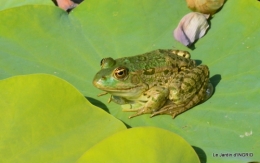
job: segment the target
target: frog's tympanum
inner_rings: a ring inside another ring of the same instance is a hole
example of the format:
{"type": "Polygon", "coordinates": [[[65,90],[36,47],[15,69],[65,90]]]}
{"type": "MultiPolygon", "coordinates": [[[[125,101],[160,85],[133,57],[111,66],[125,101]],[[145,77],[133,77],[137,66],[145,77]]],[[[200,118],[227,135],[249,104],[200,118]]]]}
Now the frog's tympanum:
{"type": "Polygon", "coordinates": [[[123,110],[127,111],[137,112],[128,118],[130,118],[144,114],[151,114],[151,117],[162,114],[170,114],[173,118],[177,115],[208,99],[213,94],[213,87],[209,80],[209,68],[205,65],[196,65],[195,61],[190,59],[189,53],[185,51],[173,50],[164,50],[161,49],[135,56],[116,59],[110,58],[105,58],[101,60],[101,69],[95,76],[93,82],[94,86],[106,92],[101,95],[109,93],[111,96],[109,101],[113,101],[119,105],[130,104],[130,108],[123,110]],[[137,108],[134,106],[140,106],[137,108]]]}

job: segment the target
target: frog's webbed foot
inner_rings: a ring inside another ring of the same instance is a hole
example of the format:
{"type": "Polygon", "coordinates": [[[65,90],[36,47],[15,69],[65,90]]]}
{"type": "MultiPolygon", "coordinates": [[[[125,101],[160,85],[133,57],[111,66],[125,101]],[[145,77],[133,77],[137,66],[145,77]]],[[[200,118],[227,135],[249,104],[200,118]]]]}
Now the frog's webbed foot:
{"type": "Polygon", "coordinates": [[[184,106],[177,106],[173,104],[174,105],[168,105],[164,106],[161,110],[155,112],[150,116],[151,118],[157,115],[165,114],[169,114],[173,116],[171,117],[174,118],[181,113],[189,109],[184,106]]]}
{"type": "Polygon", "coordinates": [[[130,116],[129,115],[129,119],[130,119],[137,116],[144,114],[146,114],[145,111],[144,107],[143,109],[139,109],[139,111],[134,114],[130,116]]]}
{"type": "Polygon", "coordinates": [[[130,106],[132,107],[128,109],[123,109],[123,111],[130,112],[136,112],[136,113],[128,117],[130,119],[138,116],[141,115],[150,113],[146,108],[142,106],[137,108],[134,107],[133,109],[131,104],[130,106]]]}

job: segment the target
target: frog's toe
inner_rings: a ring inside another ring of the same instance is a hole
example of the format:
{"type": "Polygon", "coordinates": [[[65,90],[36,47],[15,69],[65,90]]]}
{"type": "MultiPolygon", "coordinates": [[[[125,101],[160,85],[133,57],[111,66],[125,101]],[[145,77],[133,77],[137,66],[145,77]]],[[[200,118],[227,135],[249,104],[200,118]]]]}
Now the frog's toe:
{"type": "Polygon", "coordinates": [[[173,113],[172,115],[172,119],[174,119],[178,114],[177,113],[173,113]]]}
{"type": "Polygon", "coordinates": [[[150,119],[151,118],[155,116],[163,114],[162,113],[158,111],[159,112],[155,112],[150,115],[150,119]]]}
{"type": "Polygon", "coordinates": [[[173,105],[167,105],[165,106],[160,110],[153,113],[152,113],[150,117],[153,117],[157,115],[167,114],[172,116],[173,119],[178,115],[185,111],[186,110],[188,110],[183,106],[178,106],[171,104],[173,105]]]}
{"type": "Polygon", "coordinates": [[[162,111],[158,111],[150,115],[150,119],[151,118],[155,116],[164,114],[168,114],[172,115],[173,120],[178,114],[177,112],[170,112],[167,110],[160,110],[162,111]]]}
{"type": "Polygon", "coordinates": [[[165,114],[170,114],[168,112],[168,108],[164,108],[164,109],[154,112],[150,115],[150,119],[151,118],[155,116],[165,114]]]}
{"type": "Polygon", "coordinates": [[[134,114],[130,116],[129,115],[129,119],[133,118],[140,115],[145,114],[145,109],[140,109],[139,111],[134,114]]]}
{"type": "Polygon", "coordinates": [[[172,116],[173,120],[178,114],[181,114],[177,112],[173,112],[166,110],[168,111],[162,110],[164,111],[159,111],[152,114],[151,114],[150,118],[151,118],[157,115],[167,114],[172,116]]]}

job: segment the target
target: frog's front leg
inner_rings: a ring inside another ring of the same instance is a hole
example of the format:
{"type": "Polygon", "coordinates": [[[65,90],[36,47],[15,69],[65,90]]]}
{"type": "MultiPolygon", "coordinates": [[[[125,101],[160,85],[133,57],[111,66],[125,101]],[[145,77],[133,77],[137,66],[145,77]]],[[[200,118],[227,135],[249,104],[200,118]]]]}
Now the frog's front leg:
{"type": "Polygon", "coordinates": [[[169,90],[167,88],[163,87],[155,86],[157,87],[152,87],[152,88],[145,92],[139,97],[137,102],[141,104],[142,106],[136,109],[132,109],[124,110],[122,111],[137,111],[137,112],[129,117],[130,118],[131,118],[144,114],[152,113],[160,109],[165,103],[169,94],[169,90]]]}
{"type": "Polygon", "coordinates": [[[110,100],[111,101],[112,101],[120,105],[129,104],[133,103],[132,102],[122,97],[116,96],[111,95],[110,100]]]}

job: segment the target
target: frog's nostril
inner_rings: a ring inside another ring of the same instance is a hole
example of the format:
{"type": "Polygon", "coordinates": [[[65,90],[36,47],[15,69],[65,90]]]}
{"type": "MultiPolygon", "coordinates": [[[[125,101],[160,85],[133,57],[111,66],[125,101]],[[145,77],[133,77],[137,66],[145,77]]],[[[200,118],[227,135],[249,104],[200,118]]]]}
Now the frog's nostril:
{"type": "Polygon", "coordinates": [[[106,78],[107,77],[103,76],[102,75],[101,80],[106,80],[106,78]]]}

